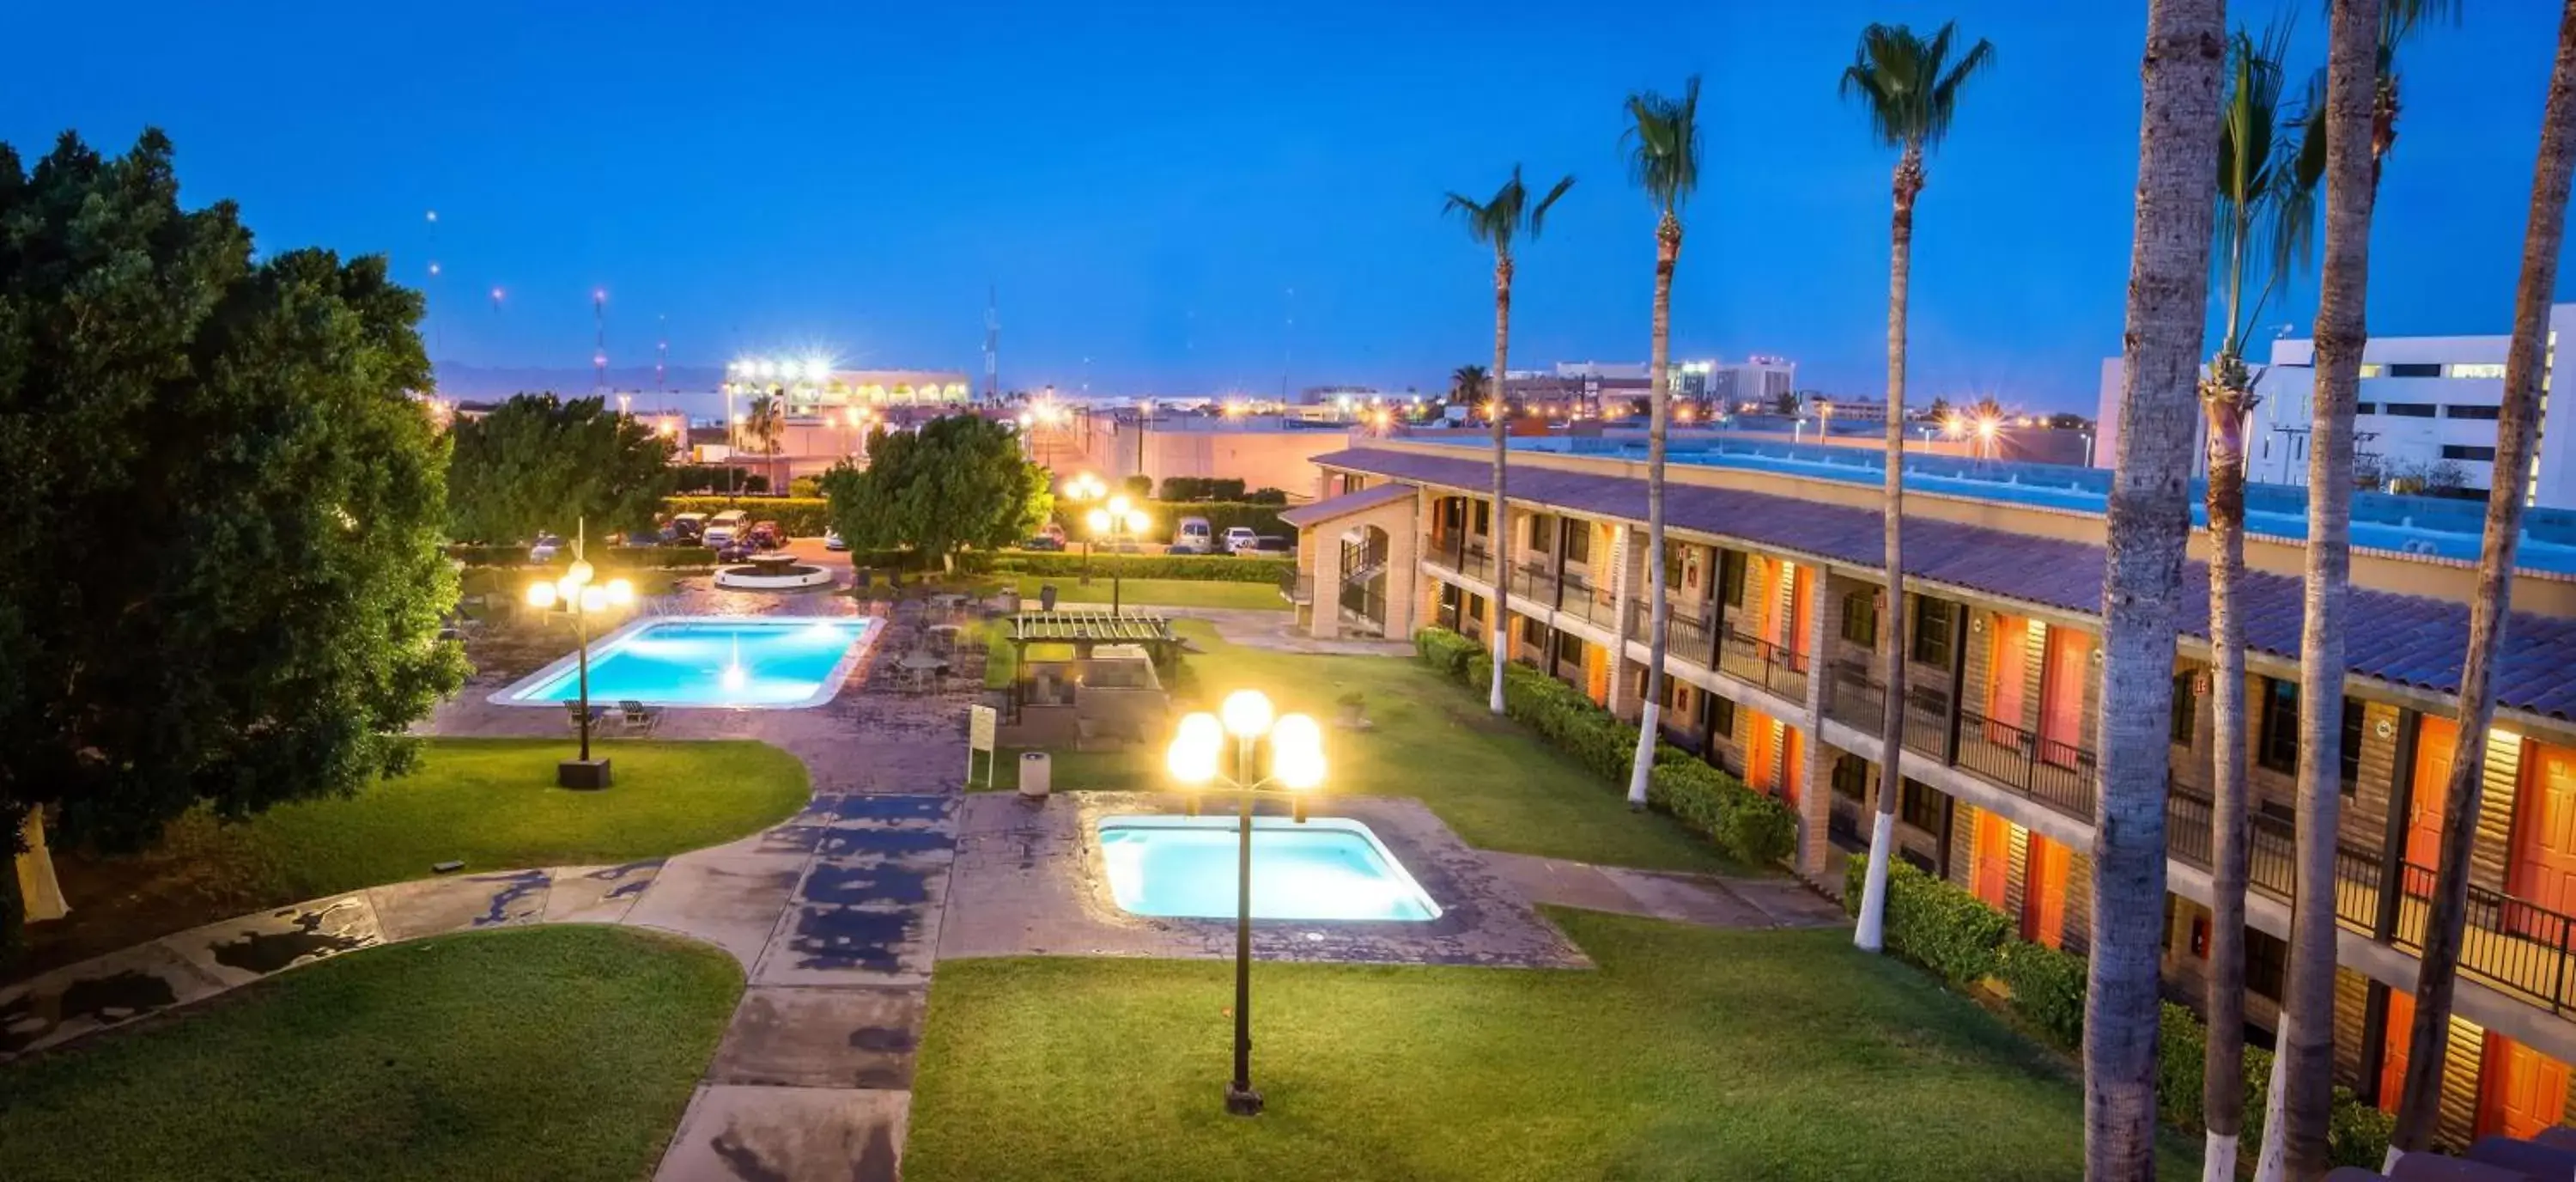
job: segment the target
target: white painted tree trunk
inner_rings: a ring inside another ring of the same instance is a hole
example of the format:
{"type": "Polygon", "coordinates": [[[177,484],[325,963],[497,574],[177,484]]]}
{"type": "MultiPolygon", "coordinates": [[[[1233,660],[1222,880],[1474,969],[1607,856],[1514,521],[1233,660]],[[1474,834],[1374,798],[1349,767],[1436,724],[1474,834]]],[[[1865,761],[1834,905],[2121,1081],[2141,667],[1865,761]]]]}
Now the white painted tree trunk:
{"type": "MultiPolygon", "coordinates": [[[[2255,1182],[2284,1182],[2286,1168],[2285,1129],[2285,1099],[2283,1059],[2276,1054],[2269,1079],[2265,1109],[2264,1135],[2255,1173],[2255,1182]]],[[[2282,1018],[2282,1034],[2286,1037],[2291,1019],[2285,1012],[2282,1018]]]]}
{"type": "Polygon", "coordinates": [[[2205,1137],[2203,1182],[2237,1182],[2238,1136],[2231,1134],[2222,1134],[2212,1131],[2205,1137]]]}
{"type": "Polygon", "coordinates": [[[1884,916],[1888,886],[1889,852],[1892,847],[1894,814],[1879,810],[1874,815],[1862,898],[1855,928],[1855,945],[1865,951],[1879,952],[1884,946],[1884,916]]]}

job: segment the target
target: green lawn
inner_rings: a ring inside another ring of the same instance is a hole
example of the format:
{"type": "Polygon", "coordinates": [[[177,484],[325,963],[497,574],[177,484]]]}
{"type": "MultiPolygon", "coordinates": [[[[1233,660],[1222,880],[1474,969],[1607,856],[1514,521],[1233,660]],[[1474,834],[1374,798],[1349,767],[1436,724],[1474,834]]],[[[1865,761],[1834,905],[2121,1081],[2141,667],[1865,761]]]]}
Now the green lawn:
{"type": "Polygon", "coordinates": [[[731,1015],[744,979],[732,959],[713,948],[627,929],[575,925],[456,935],[364,951],[288,973],[149,1028],[112,1034],[0,1070],[0,1176],[19,1181],[140,1178],[631,1179],[649,1176],[731,1015]]]}
{"type": "MultiPolygon", "coordinates": [[[[1205,580],[1125,578],[1117,586],[1121,604],[1287,611],[1291,606],[1273,582],[1246,583],[1205,580]]],[[[1061,603],[1108,604],[1112,599],[1113,581],[1105,575],[1096,575],[1087,587],[1071,576],[1015,575],[1017,588],[1032,611],[1042,584],[1056,585],[1061,603]]]]}
{"type": "MultiPolygon", "coordinates": [[[[1468,692],[1408,658],[1298,655],[1228,644],[1204,621],[1181,620],[1174,625],[1195,649],[1182,657],[1175,702],[1193,700],[1206,709],[1236,687],[1260,688],[1284,710],[1305,710],[1327,724],[1326,745],[1333,769],[1327,792],[1419,797],[1471,846],[1639,868],[1748,872],[1664,815],[1630,813],[1621,790],[1539,741],[1517,724],[1494,718],[1468,692]],[[1343,693],[1362,693],[1373,730],[1353,733],[1332,726],[1343,693]]],[[[1168,786],[1159,745],[1124,751],[1054,753],[1051,786],[1071,790],[1156,790],[1168,786]]],[[[1015,768],[1017,751],[1006,751],[1003,762],[1015,768]]]]}
{"type": "Polygon", "coordinates": [[[259,908],[366,886],[429,877],[435,862],[459,858],[470,873],[562,864],[615,863],[682,852],[753,833],[794,813],[810,796],[804,765],[785,751],[758,742],[609,741],[598,748],[613,759],[617,784],[603,793],[554,788],[555,762],[574,753],[570,737],[559,740],[428,739],[415,773],[376,784],[352,797],[283,805],[238,824],[222,824],[200,811],[174,824],[156,847],[126,858],[93,858],[64,851],[57,864],[73,911],[65,920],[31,926],[30,972],[259,908]]]}
{"type": "MultiPolygon", "coordinates": [[[[1653,1179],[2066,1179],[2082,1175],[2081,1089],[2067,1066],[1912,968],[1854,951],[1844,933],[1713,931],[1590,912],[1549,912],[1601,966],[1597,972],[1263,964],[1255,967],[1253,1079],[1269,1109],[1254,1121],[1226,1115],[1220,1102],[1229,1070],[1231,970],[1225,963],[1053,958],[948,961],[936,973],[913,1103],[904,1171],[915,1182],[1011,1177],[1078,1179],[1653,1179]]],[[[2197,1177],[2174,1142],[2163,1175],[2197,1177]]]]}

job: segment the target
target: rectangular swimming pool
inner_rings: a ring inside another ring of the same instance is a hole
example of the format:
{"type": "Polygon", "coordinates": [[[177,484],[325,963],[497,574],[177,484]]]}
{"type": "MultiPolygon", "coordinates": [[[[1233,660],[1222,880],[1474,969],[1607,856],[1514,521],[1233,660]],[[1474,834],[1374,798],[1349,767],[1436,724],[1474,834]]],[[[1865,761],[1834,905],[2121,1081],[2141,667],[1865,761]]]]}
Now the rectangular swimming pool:
{"type": "MultiPolygon", "coordinates": [[[[654,706],[772,708],[810,706],[830,699],[846,678],[874,621],[863,617],[683,617],[640,621],[590,645],[590,698],[595,706],[635,701],[654,706]]],[[[578,698],[577,654],[567,656],[492,697],[505,705],[552,706],[578,698]]]]}
{"type": "MultiPolygon", "coordinates": [[[[1252,916],[1264,919],[1422,921],[1438,918],[1440,909],[1364,823],[1344,818],[1314,818],[1301,825],[1283,817],[1256,817],[1253,830],[1252,916]]],[[[1132,914],[1162,917],[1234,918],[1238,901],[1238,822],[1234,817],[1131,816],[1103,817],[1098,837],[1116,905],[1132,914]]]]}

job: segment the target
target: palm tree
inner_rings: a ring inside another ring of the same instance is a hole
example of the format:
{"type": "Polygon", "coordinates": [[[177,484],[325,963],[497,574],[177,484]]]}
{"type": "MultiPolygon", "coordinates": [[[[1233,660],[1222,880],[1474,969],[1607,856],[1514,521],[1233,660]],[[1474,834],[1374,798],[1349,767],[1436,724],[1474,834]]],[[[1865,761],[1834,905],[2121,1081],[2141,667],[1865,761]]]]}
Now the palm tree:
{"type": "MultiPolygon", "coordinates": [[[[1459,214],[1475,242],[1490,246],[1494,252],[1495,314],[1494,357],[1491,376],[1507,373],[1511,291],[1514,274],[1513,241],[1524,232],[1532,241],[1540,236],[1545,213],[1574,183],[1570,175],[1561,179],[1533,205],[1516,164],[1510,178],[1488,201],[1479,203],[1456,192],[1447,193],[1442,212],[1459,214]]],[[[1509,553],[1510,527],[1507,513],[1505,420],[1497,375],[1490,412],[1493,492],[1490,524],[1494,553],[1494,594],[1491,643],[1492,676],[1488,706],[1496,717],[1504,713],[1504,673],[1507,662],[1509,553]]]]}
{"type": "Polygon", "coordinates": [[[2197,358],[2204,329],[2218,135],[2224,0],[2150,0],[2143,72],[2139,174],[2124,328],[2125,356],[2117,461],[2107,512],[2098,817],[2094,840],[2094,945],[2089,960],[2084,1037],[2087,1177],[2098,1182],[2154,1178],[2156,1056],[2166,860],[2167,735],[2182,563],[2189,526],[2186,490],[2195,415],[2197,358]]]}
{"type": "Polygon", "coordinates": [[[1888,588],[1878,626],[1883,690],[1879,794],[1854,942],[1873,953],[1881,948],[1887,871],[1902,776],[1899,761],[1904,721],[1904,609],[1901,534],[1910,252],[1915,201],[1927,182],[1923,156],[1947,134],[1964,83],[1994,60],[1992,44],[1982,38],[1953,64],[1949,59],[1955,25],[1946,22],[1928,42],[1904,25],[1871,24],[1862,31],[1854,62],[1841,74],[1840,95],[1860,98],[1874,134],[1883,145],[1900,149],[1892,180],[1893,207],[1890,293],[1887,330],[1888,374],[1883,482],[1884,563],[1888,588]]]}
{"type": "Polygon", "coordinates": [[[2336,0],[2329,23],[2326,98],[2326,224],[2315,338],[2304,614],[2299,693],[2296,847],[2288,976],[2258,1179],[2313,1178],[2325,1173],[2331,1090],[2336,922],[2336,845],[2340,806],[2338,775],[2354,456],[2353,426],[2365,333],[2364,306],[2369,229],[2375,196],[2370,170],[2374,64],[2378,56],[2379,0],[2336,0]]]}
{"type": "Polygon", "coordinates": [[[2257,400],[2242,348],[2278,283],[2311,251],[2315,187],[2324,167],[2322,104],[2312,96],[2304,116],[2287,117],[2280,102],[2289,25],[2274,23],[2259,42],[2241,27],[2230,41],[2220,138],[2214,265],[2226,312],[2222,340],[2199,387],[2208,433],[2209,610],[2213,655],[2212,922],[2204,1074],[2205,1182],[2233,1182],[2242,1120],[2245,938],[2245,898],[2249,869],[2244,630],[2234,602],[2244,567],[2245,427],[2257,400]],[[2260,284],[2249,300],[2246,286],[2260,273],[2260,284]]]}
{"type": "Polygon", "coordinates": [[[764,455],[770,458],[772,492],[784,492],[776,470],[776,457],[780,450],[784,427],[783,399],[774,393],[756,397],[749,404],[744,426],[748,435],[759,444],[764,455]]]}
{"type": "MultiPolygon", "coordinates": [[[[2385,157],[2393,148],[2400,105],[2399,77],[2395,57],[2398,46],[2423,24],[2442,18],[2458,19],[2462,5],[2453,0],[2382,0],[2374,74],[2371,135],[2371,183],[2376,186],[2385,157]]],[[[2331,13],[2333,0],[2326,0],[2331,13]]]]}
{"type": "Polygon", "coordinates": [[[1453,373],[1447,399],[1449,404],[1469,408],[1476,408],[1487,396],[1488,369],[1482,365],[1469,364],[1458,367],[1453,373]]]}
{"type": "Polygon", "coordinates": [[[1683,238],[1679,209],[1697,186],[1700,143],[1696,114],[1701,79],[1692,75],[1679,98],[1650,91],[1630,95],[1625,106],[1632,122],[1622,135],[1629,152],[1632,180],[1645,192],[1658,211],[1651,328],[1648,487],[1649,654],[1638,741],[1627,800],[1633,810],[1645,807],[1659,734],[1659,712],[1669,613],[1665,551],[1665,459],[1670,409],[1668,340],[1671,284],[1683,238]]]}
{"type": "MultiPolygon", "coordinates": [[[[2459,723],[2444,805],[2437,876],[2416,993],[2416,1013],[2389,1161],[2428,1146],[2435,1130],[2464,925],[2469,857],[2481,809],[2486,735],[2494,710],[2494,662],[2510,596],[2523,504],[2518,480],[2497,479],[2489,494],[2479,577],[2461,683],[2459,723]]],[[[2576,154],[2576,0],[2564,7],[2535,172],[2496,449],[2496,473],[2526,472],[2534,446],[2547,325],[2576,154]]]]}

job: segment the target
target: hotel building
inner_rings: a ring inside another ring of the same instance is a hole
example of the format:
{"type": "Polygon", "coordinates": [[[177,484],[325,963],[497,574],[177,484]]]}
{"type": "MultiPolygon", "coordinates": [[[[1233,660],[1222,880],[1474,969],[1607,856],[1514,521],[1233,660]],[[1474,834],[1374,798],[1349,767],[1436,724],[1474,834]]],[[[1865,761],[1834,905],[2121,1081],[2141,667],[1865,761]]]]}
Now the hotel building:
{"type": "MultiPolygon", "coordinates": [[[[1670,602],[1663,737],[1787,803],[1800,821],[1793,869],[1830,890],[1869,827],[1882,696],[1872,653],[1883,582],[1877,456],[1836,450],[1719,442],[1676,446],[1669,472],[1667,551],[1646,555],[1643,448],[1630,441],[1529,439],[1512,455],[1510,518],[1492,519],[1489,460],[1463,444],[1374,441],[1317,457],[1319,501],[1287,514],[1301,533],[1297,575],[1285,590],[1314,635],[1405,634],[1427,624],[1490,637],[1498,588],[1508,592],[1510,658],[1560,677],[1624,718],[1638,716],[1647,657],[1646,561],[1666,563],[1670,602]],[[1493,542],[1511,536],[1509,569],[1496,569],[1493,542]]],[[[2106,472],[1923,455],[1908,460],[1906,609],[1910,614],[1898,853],[2006,914],[2022,937],[2081,954],[2089,945],[2106,472]]],[[[2576,514],[2535,512],[2500,672],[2441,1124],[2448,1139],[2530,1133],[2576,1114],[2576,963],[2576,514]]],[[[2386,496],[2357,508],[2340,783],[2336,1077],[2366,1100],[2393,1107],[2403,1064],[2454,725],[2477,542],[2475,522],[2408,510],[2458,503],[2386,496]]],[[[2303,548],[2296,490],[2264,489],[2242,594],[2248,625],[2248,759],[2254,803],[2247,984],[2252,1036],[2268,1043],[2287,966],[2303,548]]],[[[2204,575],[2198,536],[2186,586],[2170,737],[2164,971],[2171,996],[2197,1000],[2209,950],[2211,725],[2204,575]]]]}

